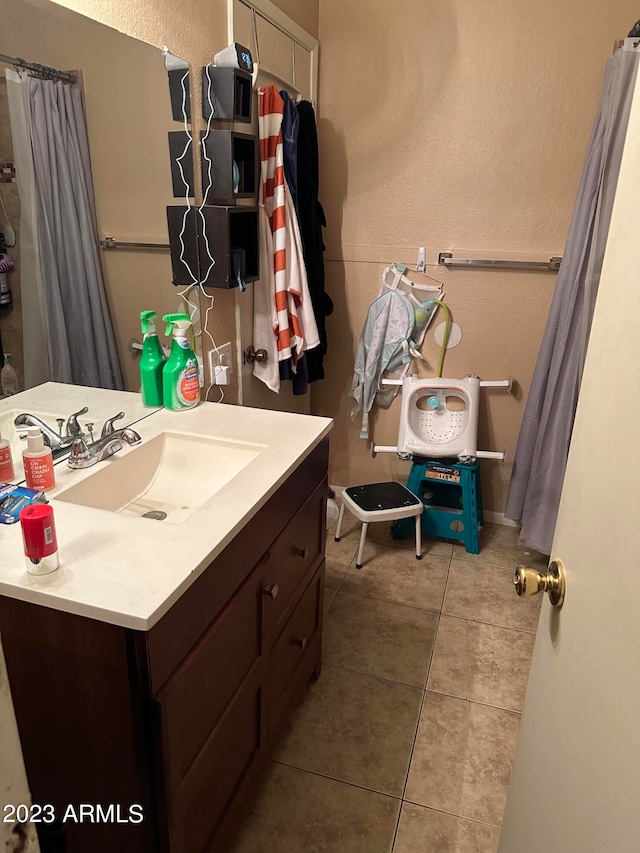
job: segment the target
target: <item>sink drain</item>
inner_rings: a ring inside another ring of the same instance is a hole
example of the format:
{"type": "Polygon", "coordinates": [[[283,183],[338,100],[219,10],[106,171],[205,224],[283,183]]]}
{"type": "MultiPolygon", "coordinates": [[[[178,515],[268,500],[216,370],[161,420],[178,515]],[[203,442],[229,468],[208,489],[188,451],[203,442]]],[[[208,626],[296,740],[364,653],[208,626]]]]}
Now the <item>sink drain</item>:
{"type": "Polygon", "coordinates": [[[167,513],[163,511],[156,510],[154,511],[150,511],[142,515],[142,518],[146,518],[156,520],[163,520],[167,518],[167,513]]]}

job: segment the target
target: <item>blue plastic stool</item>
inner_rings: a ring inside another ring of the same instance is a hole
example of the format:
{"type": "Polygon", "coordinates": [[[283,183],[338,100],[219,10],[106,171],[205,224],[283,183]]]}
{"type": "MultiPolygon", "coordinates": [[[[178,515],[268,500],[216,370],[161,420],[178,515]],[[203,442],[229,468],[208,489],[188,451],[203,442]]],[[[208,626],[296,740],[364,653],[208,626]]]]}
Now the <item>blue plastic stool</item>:
{"type": "MultiPolygon", "coordinates": [[[[483,510],[481,484],[478,461],[470,463],[452,462],[415,457],[407,482],[407,488],[420,497],[424,505],[422,517],[422,532],[426,535],[463,542],[468,553],[479,554],[479,529],[483,523],[483,510]]],[[[410,532],[405,520],[398,520],[393,527],[393,537],[402,539],[410,532]]]]}

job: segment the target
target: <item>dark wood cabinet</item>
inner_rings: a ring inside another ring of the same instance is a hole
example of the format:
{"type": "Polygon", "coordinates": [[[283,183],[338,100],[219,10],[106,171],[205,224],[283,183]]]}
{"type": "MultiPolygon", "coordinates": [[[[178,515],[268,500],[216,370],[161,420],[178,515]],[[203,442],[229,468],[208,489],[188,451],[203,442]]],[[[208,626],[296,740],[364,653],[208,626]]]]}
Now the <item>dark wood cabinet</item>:
{"type": "Polygon", "coordinates": [[[247,525],[149,632],[135,631],[0,596],[0,629],[33,802],[52,803],[60,817],[69,803],[119,804],[124,815],[135,802],[145,811],[143,823],[65,823],[67,853],[130,851],[134,853],[208,853],[221,850],[278,738],[286,717],[300,698],[309,680],[320,673],[328,448],[326,440],[305,459],[247,525]]]}

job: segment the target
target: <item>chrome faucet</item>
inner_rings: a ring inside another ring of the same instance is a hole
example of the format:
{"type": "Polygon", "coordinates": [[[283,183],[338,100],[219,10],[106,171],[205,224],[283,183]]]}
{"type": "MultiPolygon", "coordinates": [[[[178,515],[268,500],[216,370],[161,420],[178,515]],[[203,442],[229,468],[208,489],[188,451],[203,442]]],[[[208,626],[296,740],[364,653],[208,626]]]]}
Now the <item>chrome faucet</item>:
{"type": "Polygon", "coordinates": [[[66,429],[63,435],[64,419],[57,419],[59,432],[57,432],[36,416],[28,413],[21,413],[14,420],[14,425],[18,428],[22,427],[37,426],[42,432],[45,444],[51,448],[54,459],[66,454],[74,439],[78,437],[83,437],[83,433],[77,418],[88,413],[88,408],[84,406],[81,410],[69,416],[66,423],[66,429]]]}
{"type": "Polygon", "coordinates": [[[92,466],[106,459],[121,449],[124,443],[134,445],[141,442],[141,436],[131,428],[123,428],[104,435],[98,440],[88,445],[82,437],[75,438],[71,446],[71,451],[68,461],[68,466],[73,469],[84,469],[92,466]]]}

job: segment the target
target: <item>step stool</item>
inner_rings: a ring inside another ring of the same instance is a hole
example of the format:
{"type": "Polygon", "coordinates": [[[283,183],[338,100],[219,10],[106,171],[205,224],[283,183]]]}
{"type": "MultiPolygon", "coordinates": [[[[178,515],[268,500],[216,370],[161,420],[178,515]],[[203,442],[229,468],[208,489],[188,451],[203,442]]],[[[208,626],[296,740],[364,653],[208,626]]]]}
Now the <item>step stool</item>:
{"type": "MultiPolygon", "coordinates": [[[[483,523],[483,510],[480,475],[478,462],[464,463],[457,461],[446,461],[414,457],[406,487],[419,496],[424,506],[422,518],[422,534],[463,542],[468,553],[479,554],[479,528],[483,523]]],[[[398,520],[393,527],[393,537],[401,539],[406,536],[409,528],[405,520],[398,520]]]]}
{"type": "Polygon", "coordinates": [[[422,559],[421,534],[421,518],[423,510],[423,501],[408,488],[397,482],[386,482],[349,487],[343,490],[341,498],[341,506],[334,541],[339,542],[345,509],[349,510],[362,524],[360,542],[356,560],[356,569],[362,568],[362,561],[368,526],[372,522],[405,520],[408,524],[411,517],[415,517],[416,559],[422,559]]]}

